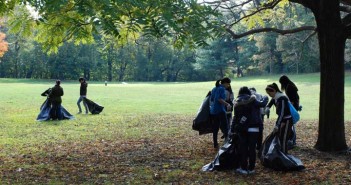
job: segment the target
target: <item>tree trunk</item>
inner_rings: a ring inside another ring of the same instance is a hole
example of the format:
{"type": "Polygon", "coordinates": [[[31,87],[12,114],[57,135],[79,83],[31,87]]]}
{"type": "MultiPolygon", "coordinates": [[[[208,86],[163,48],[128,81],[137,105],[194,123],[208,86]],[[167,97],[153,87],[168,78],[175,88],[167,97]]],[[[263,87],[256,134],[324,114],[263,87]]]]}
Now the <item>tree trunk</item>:
{"type": "Polygon", "coordinates": [[[112,80],[112,59],[113,61],[112,57],[112,53],[113,47],[111,48],[109,48],[108,53],[107,63],[108,65],[108,81],[111,82],[112,80]]]}
{"type": "Polygon", "coordinates": [[[347,146],[345,138],[344,115],[344,54],[346,38],[343,33],[343,29],[338,11],[337,5],[339,4],[332,1],[326,0],[323,5],[319,6],[319,10],[315,14],[318,31],[318,37],[320,49],[321,78],[320,85],[320,99],[319,122],[318,140],[315,146],[316,149],[322,151],[339,151],[346,150],[347,146]]]}

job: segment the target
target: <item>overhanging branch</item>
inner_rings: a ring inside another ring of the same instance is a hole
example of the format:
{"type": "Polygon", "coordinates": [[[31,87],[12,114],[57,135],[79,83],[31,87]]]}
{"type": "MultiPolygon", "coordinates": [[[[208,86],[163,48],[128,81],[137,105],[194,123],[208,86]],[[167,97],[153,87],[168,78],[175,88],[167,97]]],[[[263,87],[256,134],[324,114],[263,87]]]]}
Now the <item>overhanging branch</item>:
{"type": "Polygon", "coordinates": [[[248,31],[244,33],[239,34],[235,34],[231,29],[227,28],[226,27],[226,31],[232,36],[232,38],[236,39],[244,37],[250,35],[258,33],[267,32],[273,32],[278,33],[282,35],[289,34],[291,34],[303,31],[315,31],[317,30],[316,27],[312,26],[303,26],[305,27],[301,27],[293,29],[288,30],[284,30],[273,28],[265,28],[255,29],[248,31]]]}

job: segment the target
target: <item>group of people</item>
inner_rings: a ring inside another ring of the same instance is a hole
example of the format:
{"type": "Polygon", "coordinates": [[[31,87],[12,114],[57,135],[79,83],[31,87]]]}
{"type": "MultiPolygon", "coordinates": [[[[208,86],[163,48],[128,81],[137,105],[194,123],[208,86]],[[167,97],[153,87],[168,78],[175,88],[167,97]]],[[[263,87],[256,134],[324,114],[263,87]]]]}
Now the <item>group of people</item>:
{"type": "Polygon", "coordinates": [[[237,138],[238,146],[239,167],[234,170],[241,174],[253,174],[256,161],[256,150],[259,151],[261,149],[263,137],[263,129],[264,115],[269,113],[270,108],[275,104],[277,117],[274,129],[272,133],[278,136],[281,146],[281,152],[287,154],[289,148],[288,143],[292,146],[296,144],[296,134],[288,104],[289,100],[293,104],[296,110],[300,110],[298,90],[295,84],[284,74],[279,80],[283,93],[275,82],[266,86],[265,90],[268,96],[262,95],[257,92],[255,88],[249,88],[245,86],[241,87],[238,92],[238,96],[234,99],[234,94],[231,88],[231,80],[226,78],[216,81],[215,87],[212,89],[210,97],[210,114],[213,124],[213,142],[214,148],[218,149],[218,131],[222,131],[225,142],[232,140],[233,138],[237,138]],[[269,96],[271,100],[268,104],[269,96]]]}
{"type": "MultiPolygon", "coordinates": [[[[43,104],[40,109],[40,112],[37,118],[38,121],[55,120],[71,119],[75,118],[62,106],[62,96],[64,95],[64,91],[62,87],[61,86],[61,82],[60,80],[56,80],[54,87],[48,89],[41,94],[42,96],[46,96],[47,98],[45,102],[43,104]]],[[[90,109],[93,115],[95,113],[99,113],[102,111],[103,107],[102,107],[88,99],[87,98],[87,90],[88,84],[85,79],[81,77],[80,79],[79,77],[80,87],[80,95],[77,102],[78,110],[79,110],[77,114],[81,114],[82,113],[82,109],[80,103],[81,105],[82,101],[85,108],[85,114],[88,114],[90,109]]]]}

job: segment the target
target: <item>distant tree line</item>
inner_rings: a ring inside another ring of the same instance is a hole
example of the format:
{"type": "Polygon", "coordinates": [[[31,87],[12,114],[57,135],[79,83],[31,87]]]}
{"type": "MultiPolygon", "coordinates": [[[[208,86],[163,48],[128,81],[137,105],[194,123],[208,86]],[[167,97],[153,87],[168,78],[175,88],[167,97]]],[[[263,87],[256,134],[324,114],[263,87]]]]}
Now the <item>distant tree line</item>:
{"type": "MultiPolygon", "coordinates": [[[[57,52],[48,53],[38,41],[37,34],[40,30],[36,27],[32,27],[28,23],[26,28],[17,28],[18,32],[10,32],[10,27],[15,30],[12,19],[18,19],[20,15],[2,18],[0,30],[6,36],[5,40],[8,44],[8,50],[0,59],[0,78],[62,79],[76,79],[82,76],[89,80],[108,81],[196,81],[213,80],[224,76],[237,77],[256,75],[291,73],[305,73],[318,72],[320,68],[318,44],[316,36],[311,36],[308,40],[309,34],[303,32],[292,35],[280,35],[275,33],[263,34],[257,34],[248,38],[233,39],[228,35],[223,35],[213,40],[209,41],[207,46],[195,49],[186,45],[180,49],[174,46],[167,37],[159,38],[142,36],[135,40],[121,41],[115,38],[104,35],[96,35],[93,43],[82,43],[64,42],[57,52]]],[[[307,13],[303,20],[306,22],[314,20],[307,13]]],[[[26,12],[23,8],[17,11],[26,12]]],[[[345,61],[347,68],[350,62],[345,61]]]]}

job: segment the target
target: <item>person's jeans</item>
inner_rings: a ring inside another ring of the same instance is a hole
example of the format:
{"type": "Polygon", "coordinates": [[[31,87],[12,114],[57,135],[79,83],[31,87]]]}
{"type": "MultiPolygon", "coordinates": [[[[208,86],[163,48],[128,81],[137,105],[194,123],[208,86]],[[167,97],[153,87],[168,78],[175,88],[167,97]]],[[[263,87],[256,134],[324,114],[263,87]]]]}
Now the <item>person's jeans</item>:
{"type": "Polygon", "coordinates": [[[215,115],[211,115],[212,117],[213,122],[214,126],[213,133],[213,142],[215,147],[218,146],[218,133],[220,127],[223,133],[225,138],[229,137],[228,136],[228,128],[229,130],[227,123],[227,117],[226,112],[222,112],[220,113],[215,115]]]}
{"type": "Polygon", "coordinates": [[[82,112],[80,104],[83,100],[83,104],[85,108],[86,113],[88,113],[88,107],[85,101],[84,102],[84,98],[87,96],[80,96],[77,102],[78,108],[79,108],[79,112],[82,112]]]}

